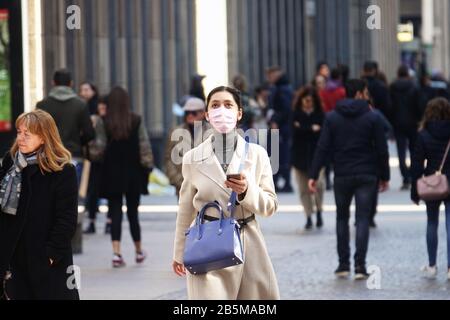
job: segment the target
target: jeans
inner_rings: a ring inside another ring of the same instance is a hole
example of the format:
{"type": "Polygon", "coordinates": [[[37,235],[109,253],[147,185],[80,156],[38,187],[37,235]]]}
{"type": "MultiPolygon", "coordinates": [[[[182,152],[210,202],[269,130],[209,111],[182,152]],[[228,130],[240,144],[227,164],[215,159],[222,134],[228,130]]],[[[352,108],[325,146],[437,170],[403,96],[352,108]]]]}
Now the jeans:
{"type": "MultiPolygon", "coordinates": [[[[436,266],[437,261],[438,239],[438,229],[439,221],[440,205],[442,201],[433,201],[426,203],[427,213],[427,233],[426,231],[427,248],[429,259],[429,266],[436,266]]],[[[448,268],[450,268],[450,201],[446,200],[448,201],[444,201],[445,209],[446,226],[447,242],[447,256],[448,268]]]]}
{"type": "Polygon", "coordinates": [[[417,134],[416,130],[395,130],[395,135],[397,147],[399,162],[400,171],[403,178],[403,183],[410,183],[410,170],[406,164],[406,151],[408,147],[411,159],[414,151],[416,138],[417,134]]]}
{"type": "Polygon", "coordinates": [[[353,197],[355,197],[356,214],[356,252],[354,258],[356,267],[365,267],[369,238],[369,220],[373,210],[374,199],[377,194],[377,177],[373,175],[354,175],[356,176],[335,177],[334,182],[334,186],[335,200],[337,208],[337,222],[336,226],[337,236],[337,249],[339,257],[339,263],[342,265],[350,266],[350,232],[349,227],[350,207],[353,197]]]}
{"type": "MultiPolygon", "coordinates": [[[[140,200],[140,193],[128,193],[124,196],[126,197],[127,213],[127,217],[129,222],[130,230],[131,235],[134,242],[139,242],[141,239],[141,231],[138,216],[138,208],[140,200]]],[[[123,214],[122,208],[123,200],[123,195],[121,194],[116,196],[112,196],[108,198],[108,204],[111,218],[112,222],[111,227],[111,235],[112,241],[120,241],[121,237],[123,214]]]]}

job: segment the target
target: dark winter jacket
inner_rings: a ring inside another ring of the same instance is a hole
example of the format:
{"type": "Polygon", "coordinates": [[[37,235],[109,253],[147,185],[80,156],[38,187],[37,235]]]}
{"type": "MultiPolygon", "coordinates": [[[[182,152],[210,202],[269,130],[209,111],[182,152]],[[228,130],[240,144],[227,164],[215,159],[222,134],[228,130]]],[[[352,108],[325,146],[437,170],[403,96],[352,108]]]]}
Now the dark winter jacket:
{"type": "Polygon", "coordinates": [[[398,79],[390,85],[391,103],[391,122],[395,130],[405,131],[416,130],[421,119],[422,115],[420,104],[420,90],[411,79],[398,79]]]}
{"type": "Polygon", "coordinates": [[[142,137],[142,130],[146,130],[141,126],[141,118],[137,115],[133,115],[132,122],[132,129],[128,138],[123,140],[113,140],[110,130],[106,124],[105,128],[108,141],[104,155],[100,193],[101,197],[107,198],[127,193],[148,194],[148,177],[153,167],[153,157],[147,135],[142,137]],[[144,164],[143,158],[147,159],[144,164]],[[143,140],[147,140],[144,145],[143,140]]]}
{"type": "Polygon", "coordinates": [[[317,180],[320,171],[330,158],[334,166],[335,176],[374,175],[384,181],[390,180],[389,157],[388,148],[382,121],[378,115],[371,110],[367,102],[363,100],[358,100],[348,99],[338,103],[336,110],[330,113],[326,116],[310,172],[310,178],[317,180]]]}
{"type": "Polygon", "coordinates": [[[95,132],[90,117],[88,109],[84,101],[77,97],[71,88],[62,86],[53,88],[47,98],[37,104],[36,108],[41,109],[49,113],[55,121],[59,131],[63,144],[72,154],[73,158],[83,158],[82,147],[95,138],[95,132]]]}
{"type": "MultiPolygon", "coordinates": [[[[4,277],[6,271],[10,270],[14,276],[7,283],[7,292],[11,299],[40,299],[48,300],[75,299],[79,298],[77,290],[68,288],[67,283],[75,284],[69,279],[73,274],[69,268],[73,265],[71,241],[76,229],[77,221],[77,210],[78,188],[75,167],[68,164],[62,171],[51,173],[42,173],[37,164],[26,167],[23,172],[22,188],[17,215],[13,216],[0,212],[0,280],[4,277]],[[49,259],[55,260],[51,266],[49,259]]],[[[1,180],[13,163],[10,155],[5,155],[0,171],[1,180]]]]}
{"type": "Polygon", "coordinates": [[[376,109],[379,109],[390,121],[390,108],[391,104],[389,91],[386,85],[381,81],[374,77],[364,77],[368,84],[368,88],[370,95],[372,99],[373,105],[376,109]]]}
{"type": "MultiPolygon", "coordinates": [[[[439,168],[444,156],[445,150],[450,139],[450,121],[432,121],[427,124],[424,129],[419,132],[416,142],[415,153],[413,154],[411,168],[412,185],[411,192],[411,199],[415,202],[419,201],[416,185],[418,179],[424,175],[426,176],[434,174],[439,168]]],[[[444,175],[445,173],[450,180],[450,157],[448,157],[445,162],[442,172],[444,175]]]]}
{"type": "Polygon", "coordinates": [[[293,89],[288,80],[286,76],[282,76],[276,83],[272,88],[269,98],[269,107],[274,111],[273,115],[270,120],[271,123],[275,123],[279,127],[281,136],[288,136],[290,133],[290,129],[292,110],[293,89]]]}
{"type": "Polygon", "coordinates": [[[297,169],[306,172],[308,172],[312,163],[316,147],[320,136],[320,131],[315,133],[312,129],[313,124],[322,127],[324,119],[324,114],[321,112],[314,112],[309,115],[301,110],[296,110],[293,114],[293,122],[292,131],[293,133],[291,157],[291,164],[297,169]]]}

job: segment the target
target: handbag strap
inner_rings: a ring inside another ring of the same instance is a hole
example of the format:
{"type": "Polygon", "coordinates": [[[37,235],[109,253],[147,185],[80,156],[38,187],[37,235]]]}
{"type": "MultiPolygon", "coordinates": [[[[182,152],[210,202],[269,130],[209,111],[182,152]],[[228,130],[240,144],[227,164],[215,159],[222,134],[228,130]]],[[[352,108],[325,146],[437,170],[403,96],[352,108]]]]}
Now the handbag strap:
{"type": "Polygon", "coordinates": [[[450,146],[450,139],[447,145],[445,153],[443,158],[439,169],[438,174],[441,174],[447,158],[449,152],[450,146]]]}
{"type": "MultiPolygon", "coordinates": [[[[234,217],[234,213],[236,208],[237,194],[234,190],[231,194],[228,204],[227,208],[230,213],[230,215],[233,219],[234,217]]],[[[248,155],[249,145],[248,139],[246,137],[245,151],[244,155],[241,161],[239,169],[239,173],[243,170],[245,161],[248,155]]]]}

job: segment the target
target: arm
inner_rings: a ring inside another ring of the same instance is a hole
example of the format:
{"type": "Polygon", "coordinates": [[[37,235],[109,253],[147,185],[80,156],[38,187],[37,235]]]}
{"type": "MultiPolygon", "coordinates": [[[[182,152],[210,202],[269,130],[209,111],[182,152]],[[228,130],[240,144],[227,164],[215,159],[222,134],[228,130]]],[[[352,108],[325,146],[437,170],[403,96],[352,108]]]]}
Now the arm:
{"type": "Polygon", "coordinates": [[[177,214],[175,236],[174,245],[173,260],[182,265],[184,258],[184,252],[186,236],[185,233],[193,222],[196,216],[196,210],[193,204],[194,197],[197,191],[190,181],[192,181],[190,169],[189,159],[186,158],[192,153],[188,152],[183,160],[182,172],[184,180],[183,181],[180,192],[179,206],[177,214]]]}
{"type": "Polygon", "coordinates": [[[265,150],[261,154],[260,161],[262,162],[258,165],[262,166],[261,176],[258,186],[253,179],[248,179],[248,188],[243,199],[237,203],[249,211],[256,214],[267,217],[272,216],[276,211],[278,206],[278,202],[275,190],[272,170],[269,158],[265,150]]]}
{"type": "Polygon", "coordinates": [[[375,123],[375,147],[377,155],[378,165],[379,177],[381,181],[389,181],[390,179],[389,155],[388,149],[387,142],[384,129],[382,119],[377,115],[375,123]]]}
{"type": "Polygon", "coordinates": [[[76,230],[78,214],[78,186],[75,168],[71,165],[67,165],[62,172],[55,173],[57,181],[56,183],[54,199],[55,203],[55,210],[53,219],[53,223],[48,236],[46,245],[47,253],[50,259],[57,263],[65,256],[71,254],[71,241],[76,230]]]}
{"type": "Polygon", "coordinates": [[[320,171],[325,164],[330,155],[330,152],[332,144],[332,136],[329,119],[330,118],[326,117],[318,143],[316,149],[314,157],[310,171],[310,178],[314,180],[318,179],[320,171]]]}
{"type": "Polygon", "coordinates": [[[416,140],[415,151],[412,156],[411,167],[411,177],[412,181],[411,188],[411,201],[418,203],[420,200],[417,191],[417,186],[416,184],[418,179],[423,176],[425,169],[425,158],[426,158],[424,145],[423,140],[419,133],[416,140]]]}
{"type": "Polygon", "coordinates": [[[147,169],[153,170],[154,164],[152,149],[148,135],[146,130],[142,122],[142,120],[139,125],[139,141],[141,165],[147,169]]]}
{"type": "Polygon", "coordinates": [[[81,133],[80,131],[81,141],[82,145],[86,145],[91,140],[95,139],[95,131],[93,127],[91,119],[88,110],[87,106],[83,106],[83,109],[80,116],[80,127],[81,133]]]}

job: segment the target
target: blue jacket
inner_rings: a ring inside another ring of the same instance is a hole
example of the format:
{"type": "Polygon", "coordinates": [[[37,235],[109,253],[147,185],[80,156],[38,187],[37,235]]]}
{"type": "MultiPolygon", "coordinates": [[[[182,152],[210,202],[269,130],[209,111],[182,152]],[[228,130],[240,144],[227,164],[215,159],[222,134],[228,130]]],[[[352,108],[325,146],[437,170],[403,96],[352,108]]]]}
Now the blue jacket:
{"type": "MultiPolygon", "coordinates": [[[[411,171],[412,182],[411,195],[411,199],[415,202],[419,201],[416,185],[418,179],[424,175],[427,176],[435,173],[439,168],[444,156],[445,150],[450,139],[450,121],[431,121],[426,124],[425,128],[419,132],[416,142],[415,151],[412,158],[411,171]]],[[[447,157],[443,168],[442,173],[447,175],[450,179],[450,157],[447,157]]]]}
{"type": "Polygon", "coordinates": [[[380,180],[387,181],[390,179],[389,158],[388,148],[382,121],[378,114],[372,111],[366,101],[360,100],[347,99],[339,102],[335,110],[327,115],[316,150],[310,173],[310,177],[316,180],[322,167],[326,164],[329,158],[334,165],[335,177],[359,175],[364,174],[377,176],[380,180]]]}

